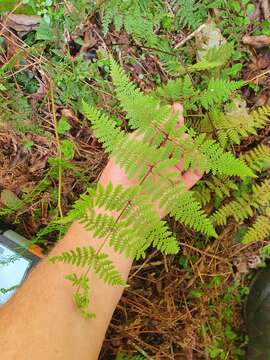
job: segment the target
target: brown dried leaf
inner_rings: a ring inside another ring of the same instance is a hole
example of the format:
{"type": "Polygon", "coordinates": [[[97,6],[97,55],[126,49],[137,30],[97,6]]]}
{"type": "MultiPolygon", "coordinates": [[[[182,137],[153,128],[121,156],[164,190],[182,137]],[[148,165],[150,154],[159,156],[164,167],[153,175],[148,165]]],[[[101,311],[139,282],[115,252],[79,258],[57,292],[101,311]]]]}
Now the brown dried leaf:
{"type": "Polygon", "coordinates": [[[41,17],[39,16],[34,16],[19,14],[9,14],[6,18],[5,22],[7,26],[14,30],[21,36],[23,36],[35,29],[41,21],[41,17]]]}
{"type": "Polygon", "coordinates": [[[36,160],[34,164],[29,169],[29,173],[34,173],[38,171],[42,170],[46,167],[48,158],[47,156],[44,157],[36,160]]]}
{"type": "Polygon", "coordinates": [[[247,35],[242,38],[242,42],[247,45],[253,46],[254,48],[259,49],[268,46],[270,43],[270,36],[265,35],[251,36],[250,36],[247,35]]]}

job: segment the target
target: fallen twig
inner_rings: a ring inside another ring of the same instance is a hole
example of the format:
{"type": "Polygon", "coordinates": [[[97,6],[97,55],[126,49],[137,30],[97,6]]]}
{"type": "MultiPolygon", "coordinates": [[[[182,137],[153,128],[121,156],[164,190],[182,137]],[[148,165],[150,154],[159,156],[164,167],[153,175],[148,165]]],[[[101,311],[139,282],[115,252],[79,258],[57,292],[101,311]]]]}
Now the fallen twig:
{"type": "Polygon", "coordinates": [[[203,24],[199,26],[200,27],[195,30],[195,31],[190,34],[176,45],[174,48],[175,49],[177,49],[182,46],[188,41],[198,34],[200,32],[206,27],[206,24],[203,24]]]}
{"type": "Polygon", "coordinates": [[[261,6],[264,16],[264,17],[266,20],[270,18],[270,9],[269,0],[261,0],[261,6]]]}
{"type": "Polygon", "coordinates": [[[270,36],[265,35],[251,36],[246,35],[248,36],[243,36],[242,41],[244,44],[253,46],[254,48],[259,49],[268,46],[270,43],[270,36]]]}

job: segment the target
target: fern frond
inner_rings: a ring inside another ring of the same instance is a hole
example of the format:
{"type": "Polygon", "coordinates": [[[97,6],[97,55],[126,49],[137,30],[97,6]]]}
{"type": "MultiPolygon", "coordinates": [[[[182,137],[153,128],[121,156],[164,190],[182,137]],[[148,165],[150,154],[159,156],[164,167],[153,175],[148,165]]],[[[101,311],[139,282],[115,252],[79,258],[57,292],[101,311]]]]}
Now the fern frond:
{"type": "Polygon", "coordinates": [[[117,146],[112,153],[112,155],[117,163],[124,169],[128,177],[130,178],[134,177],[140,180],[143,178],[150,168],[155,166],[161,159],[161,151],[158,151],[152,146],[142,142],[134,138],[123,138],[123,140],[118,143],[117,146]]]}
{"type": "Polygon", "coordinates": [[[212,215],[212,221],[218,225],[226,225],[228,217],[233,217],[237,221],[241,221],[249,217],[254,215],[254,209],[259,209],[266,206],[270,203],[270,180],[265,180],[261,185],[255,184],[252,189],[252,194],[246,193],[242,193],[241,197],[228,203],[223,206],[212,215]]]}
{"type": "Polygon", "coordinates": [[[250,200],[249,196],[245,196],[243,195],[242,197],[236,200],[234,200],[228,203],[223,206],[213,214],[211,218],[214,223],[218,225],[223,225],[223,226],[227,224],[227,218],[232,217],[238,222],[242,221],[247,218],[251,216],[253,216],[253,210],[250,204],[250,200]]]}
{"type": "Polygon", "coordinates": [[[210,108],[222,103],[226,101],[232,93],[239,89],[245,84],[244,81],[233,81],[218,79],[213,79],[213,78],[209,80],[208,87],[206,90],[204,90],[200,96],[200,101],[203,107],[207,110],[210,108]]]}
{"type": "Polygon", "coordinates": [[[188,67],[188,71],[191,72],[208,70],[225,65],[232,55],[233,51],[233,44],[229,42],[227,42],[217,47],[211,47],[207,52],[203,58],[195,64],[191,65],[188,67]]]}
{"type": "Polygon", "coordinates": [[[245,234],[242,242],[245,244],[248,244],[253,242],[265,240],[266,238],[270,236],[270,217],[263,215],[259,216],[258,216],[254,223],[252,225],[245,234]]]}
{"type": "Polygon", "coordinates": [[[212,123],[218,134],[218,137],[222,146],[225,147],[228,141],[228,140],[232,143],[240,144],[241,139],[249,135],[253,135],[257,133],[257,129],[264,128],[269,121],[270,107],[264,107],[252,112],[250,115],[246,115],[236,114],[235,115],[229,114],[224,114],[217,111],[213,111],[208,114],[210,122],[212,123]]]}
{"type": "Polygon", "coordinates": [[[151,242],[153,247],[154,247],[161,251],[162,253],[167,254],[177,254],[179,251],[179,247],[177,243],[176,239],[168,229],[166,222],[160,222],[160,227],[158,228],[153,229],[153,231],[149,234],[149,238],[146,240],[151,242]]]}
{"type": "Polygon", "coordinates": [[[194,196],[199,203],[204,206],[210,202],[212,198],[212,194],[216,195],[220,198],[229,197],[233,191],[238,190],[238,186],[234,181],[227,177],[223,176],[211,176],[210,179],[205,180],[201,180],[199,184],[195,188],[193,191],[194,192],[194,196]]]}
{"type": "Polygon", "coordinates": [[[106,36],[109,30],[109,26],[111,23],[115,15],[114,9],[110,7],[106,7],[103,12],[102,15],[102,28],[104,36],[106,36]]]}
{"type": "Polygon", "coordinates": [[[86,116],[91,122],[92,127],[98,140],[102,142],[106,152],[111,153],[116,147],[118,142],[122,140],[125,135],[124,132],[120,131],[117,127],[115,121],[111,119],[106,115],[102,113],[98,110],[92,106],[83,101],[82,103],[83,112],[86,116]]]}
{"type": "Polygon", "coordinates": [[[201,209],[200,204],[194,200],[192,191],[188,191],[179,196],[178,202],[174,204],[170,204],[171,206],[170,215],[176,218],[175,219],[180,221],[184,224],[188,226],[209,236],[217,237],[217,235],[213,227],[212,223],[206,215],[201,209]]]}
{"type": "Polygon", "coordinates": [[[109,260],[108,255],[103,253],[98,253],[92,246],[84,247],[78,247],[73,250],[63,252],[59,255],[54,256],[49,259],[53,263],[61,262],[73,265],[79,267],[89,267],[94,270],[96,274],[108,284],[113,285],[126,286],[126,282],[122,279],[120,274],[115,268],[111,260],[109,260]]]}
{"type": "MultiPolygon", "coordinates": [[[[157,132],[157,128],[164,126],[169,120],[169,107],[160,107],[159,102],[155,99],[145,96],[130,84],[129,80],[117,64],[113,60],[112,65],[112,75],[120,102],[127,113],[133,127],[140,126],[141,130],[146,132],[145,138],[149,139],[157,132]],[[125,96],[126,88],[127,94],[131,97],[125,96]]],[[[237,175],[241,177],[253,175],[252,171],[247,167],[245,163],[238,159],[235,159],[231,153],[224,153],[222,149],[217,143],[212,140],[204,140],[204,136],[199,136],[196,140],[199,152],[194,152],[194,142],[186,140],[184,141],[178,140],[180,145],[185,146],[179,151],[185,154],[185,170],[189,167],[194,167],[197,161],[200,169],[206,167],[206,172],[212,171],[214,174],[217,173],[228,175],[237,175]],[[198,161],[200,151],[205,157],[198,161]]],[[[140,154],[150,154],[150,148],[153,153],[147,161],[152,166],[158,163],[158,158],[154,159],[156,150],[150,146],[140,145],[136,139],[128,140],[123,138],[116,148],[114,155],[115,157],[119,156],[118,160],[121,166],[126,163],[125,171],[132,168],[132,176],[139,165],[133,162],[136,157],[139,163],[145,163],[145,156],[139,159],[140,154]],[[124,148],[126,153],[123,154],[124,148]]],[[[186,87],[188,93],[191,89],[190,80],[186,77],[183,83],[183,88],[186,87]]],[[[231,90],[238,86],[238,83],[228,83],[227,88],[231,90]]],[[[159,144],[166,136],[159,134],[159,144]]]]}
{"type": "Polygon", "coordinates": [[[243,115],[243,116],[224,114],[218,111],[213,111],[208,114],[209,120],[214,127],[212,131],[215,129],[217,133],[219,141],[222,147],[226,148],[228,141],[232,144],[240,144],[241,138],[249,135],[250,134],[256,134],[256,130],[254,126],[252,126],[252,119],[248,116],[243,115]]]}
{"type": "Polygon", "coordinates": [[[261,206],[265,206],[269,205],[270,201],[270,180],[266,179],[260,184],[255,184],[252,188],[253,193],[252,200],[252,206],[256,207],[254,208],[258,208],[261,206]]]}
{"type": "Polygon", "coordinates": [[[254,126],[259,129],[265,127],[265,126],[270,120],[270,105],[266,105],[261,107],[260,107],[252,112],[251,115],[254,121],[254,126]]]}
{"type": "Polygon", "coordinates": [[[199,93],[199,91],[195,89],[188,75],[187,75],[182,78],[175,80],[169,80],[166,85],[159,87],[153,92],[153,96],[155,96],[159,98],[163,101],[171,103],[177,101],[181,102],[186,110],[194,108],[195,100],[199,93]]]}
{"type": "Polygon", "coordinates": [[[111,57],[110,60],[110,66],[111,72],[110,72],[115,89],[117,97],[120,102],[120,103],[124,100],[128,98],[132,98],[132,99],[142,94],[140,91],[133,82],[132,83],[123,68],[119,66],[115,60],[111,57]]]}
{"type": "Polygon", "coordinates": [[[145,131],[153,121],[156,125],[163,123],[165,119],[167,119],[170,111],[169,107],[163,106],[161,108],[158,100],[149,96],[147,97],[131,82],[126,74],[120,66],[111,58],[111,75],[113,83],[115,87],[116,94],[122,108],[127,114],[127,118],[129,119],[129,124],[132,129],[140,128],[141,132],[145,131]]]}
{"type": "Polygon", "coordinates": [[[168,54],[164,54],[160,55],[159,53],[159,57],[164,69],[167,73],[168,74],[173,77],[177,77],[187,72],[186,71],[186,70],[180,61],[180,60],[177,56],[168,54]]]}
{"type": "Polygon", "coordinates": [[[230,176],[238,176],[242,178],[248,176],[254,176],[254,174],[250,168],[240,159],[236,159],[231,152],[224,152],[222,148],[218,143],[210,139],[205,141],[199,146],[199,150],[206,156],[207,160],[205,167],[206,173],[212,172],[214,175],[218,174],[230,176]]]}
{"type": "Polygon", "coordinates": [[[224,177],[219,177],[213,176],[212,175],[211,180],[206,180],[205,183],[206,185],[212,193],[214,193],[221,198],[225,197],[229,197],[233,191],[238,189],[238,187],[234,181],[228,178],[224,177]]]}
{"type": "Polygon", "coordinates": [[[202,22],[205,15],[207,15],[203,12],[205,11],[206,7],[199,3],[194,0],[178,0],[177,3],[178,9],[176,15],[176,19],[179,29],[180,30],[185,27],[189,28],[189,29],[193,30],[197,29],[202,22]]]}
{"type": "Polygon", "coordinates": [[[82,275],[79,277],[74,273],[66,276],[65,278],[71,282],[73,286],[77,288],[77,290],[74,294],[74,301],[76,306],[84,317],[92,319],[96,317],[94,313],[89,312],[88,307],[89,309],[89,292],[90,288],[89,283],[89,279],[86,275],[82,275]]]}
{"type": "Polygon", "coordinates": [[[261,172],[265,167],[269,167],[270,165],[270,147],[262,144],[260,144],[255,148],[251,150],[244,153],[241,157],[248,165],[251,169],[257,172],[261,172]]]}
{"type": "Polygon", "coordinates": [[[195,188],[193,191],[195,200],[199,202],[201,205],[203,207],[211,201],[211,193],[210,189],[205,186],[197,186],[199,187],[195,187],[195,188]]]}
{"type": "Polygon", "coordinates": [[[114,247],[115,250],[119,252],[124,252],[126,255],[137,259],[145,256],[145,252],[150,246],[154,246],[166,254],[178,252],[179,248],[175,237],[171,232],[165,222],[161,221],[156,211],[148,202],[147,204],[148,198],[140,196],[126,211],[122,217],[123,219],[119,221],[120,226],[113,231],[110,240],[110,246],[114,247]]]}
{"type": "MultiPolygon", "coordinates": [[[[165,223],[161,221],[159,216],[153,205],[149,203],[149,197],[142,195],[144,187],[136,186],[124,189],[119,185],[114,188],[110,182],[105,188],[99,184],[96,189],[90,188],[87,194],[78,201],[80,206],[76,205],[68,216],[69,221],[73,218],[78,217],[80,222],[84,225],[86,229],[92,233],[94,237],[101,238],[108,237],[110,245],[117,251],[126,253],[126,255],[137,258],[144,256],[146,250],[149,246],[153,246],[166,253],[174,253],[178,251],[178,246],[175,238],[171,233],[165,223]],[[121,217],[117,222],[115,217],[110,214],[97,212],[99,208],[108,211],[114,211],[118,212],[124,210],[121,217]]],[[[81,256],[76,253],[63,254],[63,259],[78,266],[83,266],[92,261],[91,254],[85,253],[81,256]]]]}

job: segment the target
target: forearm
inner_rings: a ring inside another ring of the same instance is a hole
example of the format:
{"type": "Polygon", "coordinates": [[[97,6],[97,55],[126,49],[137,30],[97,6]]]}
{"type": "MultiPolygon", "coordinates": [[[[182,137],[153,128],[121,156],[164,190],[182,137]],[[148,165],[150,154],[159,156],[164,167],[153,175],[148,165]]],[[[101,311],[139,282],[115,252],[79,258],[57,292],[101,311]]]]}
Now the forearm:
{"type": "MultiPolygon", "coordinates": [[[[73,301],[73,296],[74,289],[69,282],[64,279],[65,275],[72,273],[80,274],[80,270],[68,264],[51,264],[45,259],[33,272],[17,294],[12,298],[0,312],[0,337],[1,359],[5,360],[16,359],[27,360],[36,358],[40,360],[46,359],[85,359],[89,360],[97,359],[107,328],[114,310],[122,294],[122,288],[114,286],[108,286],[94,274],[90,274],[91,300],[91,311],[96,312],[96,319],[87,320],[83,318],[75,308],[73,301]]],[[[64,238],[54,248],[51,255],[57,255],[64,251],[79,246],[90,245],[98,249],[100,241],[93,239],[80,223],[74,223],[64,238]]],[[[126,280],[131,266],[131,260],[120,254],[116,253],[106,245],[102,250],[109,254],[116,267],[126,280]]]]}

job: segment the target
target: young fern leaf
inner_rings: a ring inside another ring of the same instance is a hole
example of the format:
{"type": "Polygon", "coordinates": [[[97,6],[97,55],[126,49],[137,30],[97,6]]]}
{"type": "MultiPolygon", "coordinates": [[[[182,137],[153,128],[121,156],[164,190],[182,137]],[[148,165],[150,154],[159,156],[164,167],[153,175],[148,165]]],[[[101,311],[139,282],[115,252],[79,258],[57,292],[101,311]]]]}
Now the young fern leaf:
{"type": "Polygon", "coordinates": [[[212,198],[210,189],[204,186],[199,186],[194,189],[194,197],[201,205],[203,207],[210,202],[212,198]]]}
{"type": "Polygon", "coordinates": [[[90,288],[89,283],[89,279],[86,275],[82,275],[79,277],[74,273],[66,276],[65,278],[71,282],[73,286],[77,288],[78,291],[75,292],[73,298],[74,296],[74,301],[77,308],[85,318],[94,318],[97,316],[93,313],[89,312],[88,307],[89,309],[89,301],[90,303],[89,294],[90,288]]]}
{"type": "Polygon", "coordinates": [[[208,188],[211,192],[216,194],[217,196],[221,198],[230,196],[232,192],[238,190],[238,187],[236,183],[232,180],[227,177],[223,176],[217,177],[212,175],[211,180],[206,180],[205,183],[208,188]]]}
{"type": "Polygon", "coordinates": [[[187,75],[182,78],[174,80],[169,80],[166,85],[159,87],[154,91],[150,94],[154,97],[161,99],[161,101],[167,103],[167,102],[172,103],[177,101],[183,104],[184,109],[187,111],[191,109],[196,109],[195,100],[200,92],[195,89],[191,81],[190,77],[187,75]]]}
{"type": "Polygon", "coordinates": [[[117,63],[112,57],[110,57],[110,61],[111,75],[113,83],[114,84],[117,97],[120,102],[120,103],[127,98],[132,98],[132,99],[138,96],[142,95],[142,94],[135,84],[132,83],[127,75],[123,69],[117,63]]]}
{"type": "Polygon", "coordinates": [[[260,208],[260,206],[264,207],[270,204],[270,180],[267,179],[264,181],[259,185],[260,184],[255,184],[252,189],[253,190],[252,203],[252,207],[253,205],[256,209],[260,208]]]}
{"type": "Polygon", "coordinates": [[[225,197],[229,197],[233,191],[239,190],[237,184],[232,180],[227,177],[223,176],[211,176],[211,178],[201,182],[195,187],[194,191],[194,196],[197,201],[203,206],[204,206],[210,202],[212,198],[212,194],[215,195],[221,199],[225,197]]]}

